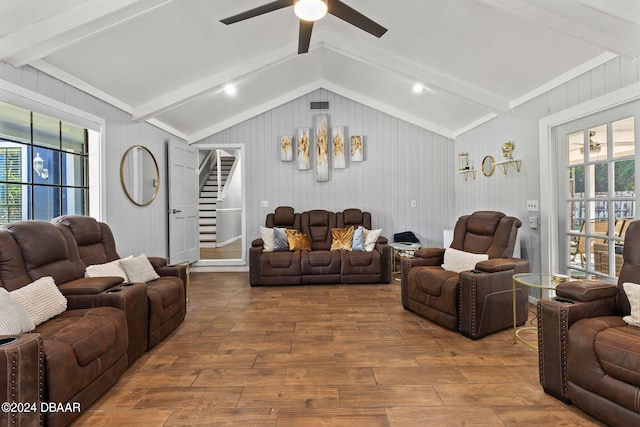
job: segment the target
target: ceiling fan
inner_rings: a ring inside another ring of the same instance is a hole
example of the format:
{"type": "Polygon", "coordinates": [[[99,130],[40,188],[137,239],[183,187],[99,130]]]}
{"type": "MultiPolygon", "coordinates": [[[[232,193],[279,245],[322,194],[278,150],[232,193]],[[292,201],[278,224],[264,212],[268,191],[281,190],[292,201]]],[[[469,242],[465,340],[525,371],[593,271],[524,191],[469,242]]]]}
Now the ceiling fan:
{"type": "Polygon", "coordinates": [[[300,19],[298,53],[308,53],[312,30],[314,21],[322,18],[327,13],[331,14],[379,38],[388,30],[339,0],[278,0],[221,20],[220,22],[228,25],[287,7],[294,6],[294,12],[300,19]]]}

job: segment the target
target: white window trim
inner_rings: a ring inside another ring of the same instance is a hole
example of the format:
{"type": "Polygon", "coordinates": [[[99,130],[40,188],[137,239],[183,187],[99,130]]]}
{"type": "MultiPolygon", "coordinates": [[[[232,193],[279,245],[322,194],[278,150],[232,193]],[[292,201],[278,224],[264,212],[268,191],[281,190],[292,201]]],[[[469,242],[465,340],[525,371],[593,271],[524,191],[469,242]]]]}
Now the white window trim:
{"type": "Polygon", "coordinates": [[[539,120],[540,187],[541,191],[540,197],[541,233],[541,272],[546,275],[559,272],[559,251],[557,243],[560,236],[557,227],[557,215],[559,211],[557,185],[559,181],[557,160],[555,154],[557,141],[554,132],[555,128],[566,123],[640,99],[640,82],[638,82],[543,118],[539,120]]]}
{"type": "Polygon", "coordinates": [[[89,215],[101,222],[106,216],[106,203],[102,198],[106,193],[106,186],[105,169],[102,164],[105,157],[105,135],[106,121],[102,118],[11,83],[0,79],[0,101],[80,126],[89,130],[89,204],[89,215]]]}

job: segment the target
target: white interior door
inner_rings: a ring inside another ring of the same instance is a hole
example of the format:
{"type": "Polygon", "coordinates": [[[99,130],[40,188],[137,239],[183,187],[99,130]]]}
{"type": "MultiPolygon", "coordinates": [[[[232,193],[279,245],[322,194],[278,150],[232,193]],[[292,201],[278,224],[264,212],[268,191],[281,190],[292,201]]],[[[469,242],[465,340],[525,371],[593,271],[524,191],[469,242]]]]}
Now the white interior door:
{"type": "Polygon", "coordinates": [[[199,260],[198,221],[198,178],[197,174],[198,150],[186,143],[170,140],[168,144],[168,193],[169,257],[173,260],[187,260],[191,263],[199,260]]]}

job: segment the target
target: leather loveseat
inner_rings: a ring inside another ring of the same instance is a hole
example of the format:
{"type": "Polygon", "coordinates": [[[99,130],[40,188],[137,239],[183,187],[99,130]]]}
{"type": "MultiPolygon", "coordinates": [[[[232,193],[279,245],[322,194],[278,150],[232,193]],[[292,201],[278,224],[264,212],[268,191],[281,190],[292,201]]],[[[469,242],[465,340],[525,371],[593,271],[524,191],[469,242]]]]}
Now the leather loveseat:
{"type": "Polygon", "coordinates": [[[332,230],[363,227],[371,231],[371,214],[357,209],[347,209],[342,212],[332,212],[325,210],[314,210],[298,213],[292,207],[280,206],[274,212],[267,215],[265,224],[268,229],[279,228],[299,231],[308,237],[312,250],[265,251],[264,239],[260,238],[253,240],[249,255],[250,261],[250,282],[252,286],[273,285],[329,284],[346,283],[354,284],[387,283],[391,280],[391,252],[387,238],[379,236],[372,251],[357,251],[341,249],[331,250],[332,242],[332,230]]]}
{"type": "MultiPolygon", "coordinates": [[[[7,402],[32,402],[62,405],[63,410],[41,412],[38,405],[34,413],[0,413],[0,426],[5,420],[10,424],[60,426],[68,424],[118,381],[129,365],[155,342],[154,331],[149,328],[151,314],[155,309],[148,291],[151,286],[142,282],[124,286],[122,277],[84,277],[86,266],[81,257],[76,240],[68,225],[42,221],[23,221],[0,226],[0,285],[8,292],[25,289],[35,281],[50,276],[66,300],[66,310],[38,325],[32,333],[0,338],[6,345],[0,345],[0,399],[7,402]]],[[[185,310],[184,285],[179,277],[162,277],[158,278],[160,298],[170,306],[175,305],[181,322],[184,317],[185,310]]],[[[99,228],[104,226],[89,217],[78,218],[86,224],[92,223],[99,228]]],[[[158,274],[176,272],[159,269],[158,274]]],[[[171,320],[171,325],[174,329],[178,325],[171,320]]],[[[163,337],[166,332],[161,325],[163,337]]],[[[36,301],[38,305],[46,301],[36,301]]]]}
{"type": "MultiPolygon", "coordinates": [[[[556,297],[539,300],[537,305],[538,319],[538,342],[540,382],[547,393],[567,403],[571,402],[587,413],[611,426],[640,426],[640,327],[630,325],[623,319],[632,313],[630,300],[624,288],[626,282],[640,284],[640,221],[632,221],[625,234],[622,265],[616,285],[605,281],[579,280],[562,283],[556,286],[556,297]]],[[[640,301],[635,301],[637,317],[640,301]]]]}

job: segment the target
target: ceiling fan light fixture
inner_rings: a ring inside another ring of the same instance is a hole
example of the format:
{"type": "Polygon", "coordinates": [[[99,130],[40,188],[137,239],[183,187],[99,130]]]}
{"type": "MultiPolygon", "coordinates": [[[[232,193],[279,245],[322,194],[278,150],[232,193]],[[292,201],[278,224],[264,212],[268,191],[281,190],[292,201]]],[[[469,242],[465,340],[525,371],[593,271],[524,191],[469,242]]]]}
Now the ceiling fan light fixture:
{"type": "Polygon", "coordinates": [[[318,20],[322,18],[326,15],[327,11],[327,5],[326,0],[299,0],[294,3],[294,13],[301,19],[307,21],[314,21],[318,20]]]}

